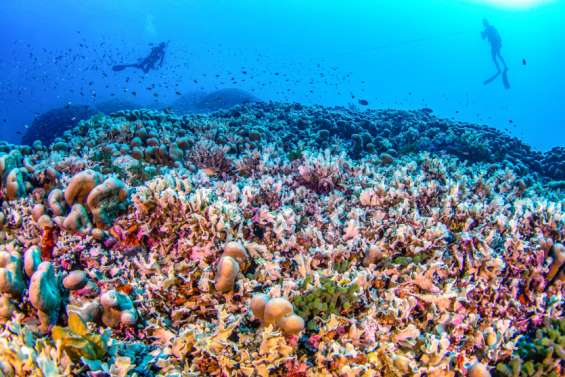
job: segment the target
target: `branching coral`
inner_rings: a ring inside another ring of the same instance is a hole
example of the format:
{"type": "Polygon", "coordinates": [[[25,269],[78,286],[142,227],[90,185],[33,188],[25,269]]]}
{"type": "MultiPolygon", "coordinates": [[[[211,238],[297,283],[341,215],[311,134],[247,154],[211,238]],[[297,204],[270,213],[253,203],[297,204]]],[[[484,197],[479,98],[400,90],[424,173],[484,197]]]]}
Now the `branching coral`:
{"type": "Polygon", "coordinates": [[[327,194],[336,189],[342,188],[344,171],[347,167],[345,162],[343,156],[331,156],[328,150],[325,153],[316,155],[306,154],[303,159],[302,164],[298,166],[298,173],[295,178],[298,183],[320,194],[327,194]]]}
{"type": "Polygon", "coordinates": [[[231,160],[227,157],[225,149],[210,141],[203,141],[196,144],[191,151],[188,157],[189,161],[199,168],[204,170],[207,174],[212,175],[226,173],[230,172],[233,164],[231,160]]]}

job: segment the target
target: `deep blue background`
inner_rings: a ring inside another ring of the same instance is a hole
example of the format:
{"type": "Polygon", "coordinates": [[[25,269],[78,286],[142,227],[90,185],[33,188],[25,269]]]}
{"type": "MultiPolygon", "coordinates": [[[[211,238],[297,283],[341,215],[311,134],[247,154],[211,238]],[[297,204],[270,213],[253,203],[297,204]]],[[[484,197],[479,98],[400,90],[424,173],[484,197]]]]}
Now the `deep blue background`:
{"type": "Polygon", "coordinates": [[[180,1],[168,0],[105,0],[89,1],[67,0],[2,0],[0,8],[0,138],[17,143],[25,125],[31,122],[35,114],[66,103],[89,104],[112,98],[123,98],[143,104],[169,104],[181,92],[237,87],[253,92],[262,99],[345,105],[366,98],[374,108],[412,108],[431,107],[441,116],[488,124],[510,132],[539,149],[565,144],[565,43],[565,3],[560,1],[528,8],[497,7],[484,1],[424,0],[284,0],[223,0],[180,1]],[[503,53],[509,65],[510,90],[505,90],[499,80],[486,87],[482,82],[494,72],[487,43],[480,38],[482,17],[487,17],[499,30],[503,39],[503,53]],[[138,58],[149,52],[149,43],[171,41],[164,68],[144,75],[137,71],[111,72],[111,65],[138,58]]]}

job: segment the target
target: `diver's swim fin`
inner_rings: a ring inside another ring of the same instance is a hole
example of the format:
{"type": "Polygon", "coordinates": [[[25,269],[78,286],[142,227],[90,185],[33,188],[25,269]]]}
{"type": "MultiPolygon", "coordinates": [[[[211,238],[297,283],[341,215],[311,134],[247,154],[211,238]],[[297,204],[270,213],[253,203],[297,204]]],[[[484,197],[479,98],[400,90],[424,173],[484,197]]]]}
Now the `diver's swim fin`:
{"type": "Polygon", "coordinates": [[[508,69],[507,68],[503,71],[502,76],[502,81],[505,88],[506,89],[510,89],[510,87],[511,87],[509,82],[507,73],[508,69]]]}
{"type": "Polygon", "coordinates": [[[112,70],[116,72],[122,71],[127,68],[132,67],[137,67],[137,64],[126,64],[122,65],[116,65],[112,67],[112,70]]]}
{"type": "Polygon", "coordinates": [[[496,74],[491,77],[487,79],[483,82],[485,86],[486,85],[487,85],[494,81],[500,74],[500,72],[497,72],[496,74]]]}

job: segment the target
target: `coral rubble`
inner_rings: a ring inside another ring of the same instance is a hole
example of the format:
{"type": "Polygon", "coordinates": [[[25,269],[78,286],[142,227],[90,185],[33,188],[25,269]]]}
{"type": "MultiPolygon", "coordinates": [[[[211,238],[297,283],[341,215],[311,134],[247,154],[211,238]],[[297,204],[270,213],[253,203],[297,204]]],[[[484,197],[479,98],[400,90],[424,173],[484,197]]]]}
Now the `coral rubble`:
{"type": "Polygon", "coordinates": [[[366,111],[275,103],[253,103],[205,115],[178,115],[146,109],[124,110],[83,120],[48,146],[38,142],[27,146],[0,144],[0,376],[108,375],[121,376],[519,376],[563,374],[563,311],[565,246],[564,173],[561,148],[543,154],[491,128],[438,119],[429,111],[366,111]]]}

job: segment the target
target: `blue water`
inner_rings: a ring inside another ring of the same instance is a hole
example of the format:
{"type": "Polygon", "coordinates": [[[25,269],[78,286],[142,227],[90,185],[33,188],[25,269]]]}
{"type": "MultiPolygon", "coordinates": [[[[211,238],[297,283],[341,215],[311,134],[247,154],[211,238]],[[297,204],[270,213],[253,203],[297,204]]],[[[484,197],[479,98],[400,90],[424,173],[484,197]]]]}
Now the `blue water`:
{"type": "Polygon", "coordinates": [[[126,99],[144,105],[165,106],[175,100],[178,92],[236,87],[252,92],[261,99],[344,106],[365,98],[373,108],[431,108],[441,116],[485,124],[504,129],[540,150],[565,144],[565,45],[562,40],[565,33],[565,1],[551,1],[529,7],[499,6],[493,2],[521,3],[525,0],[460,1],[448,0],[343,1],[331,0],[240,1],[106,0],[89,1],[63,0],[2,0],[0,8],[0,139],[17,142],[36,114],[67,104],[93,104],[114,98],[126,99]],[[480,36],[483,17],[487,17],[502,35],[503,45],[502,53],[508,63],[511,88],[506,90],[499,79],[486,86],[482,82],[495,72],[488,45],[480,36]],[[136,69],[112,73],[111,65],[138,60],[150,50],[149,44],[170,41],[164,66],[145,75],[136,69]]]}

